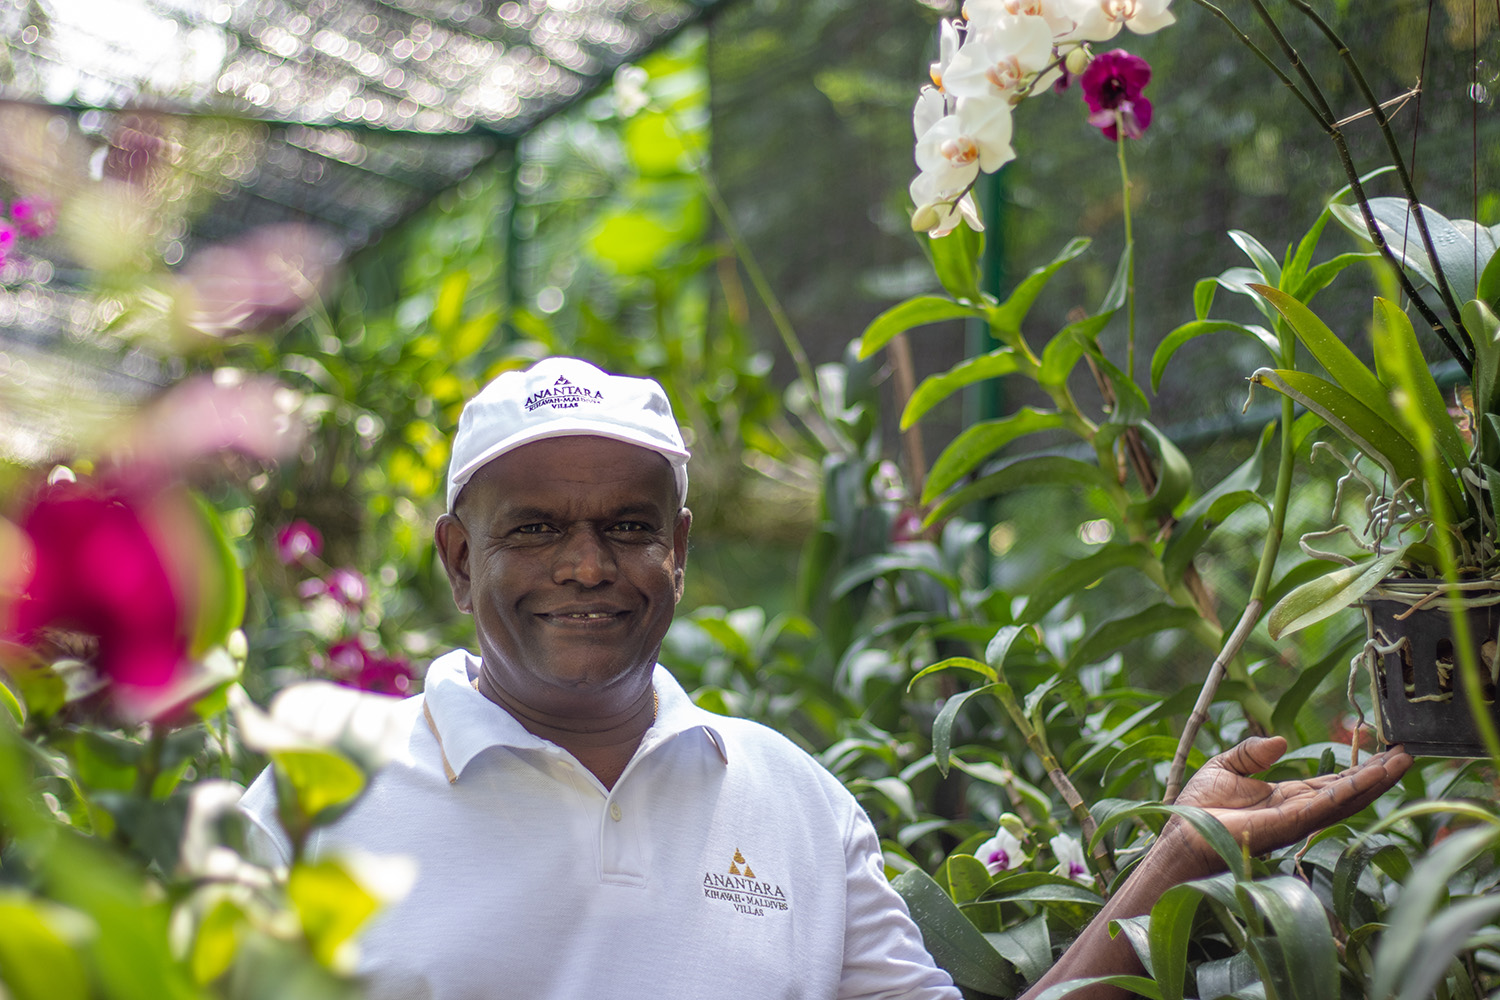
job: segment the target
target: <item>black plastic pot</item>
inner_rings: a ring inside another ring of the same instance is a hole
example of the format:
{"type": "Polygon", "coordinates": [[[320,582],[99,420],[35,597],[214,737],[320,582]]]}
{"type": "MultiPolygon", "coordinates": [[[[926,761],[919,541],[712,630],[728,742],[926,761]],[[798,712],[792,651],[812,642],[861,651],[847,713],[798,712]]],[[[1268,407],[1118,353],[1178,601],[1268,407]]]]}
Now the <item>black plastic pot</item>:
{"type": "Polygon", "coordinates": [[[1452,615],[1461,607],[1465,612],[1480,671],[1482,694],[1491,718],[1500,726],[1495,704],[1497,631],[1500,627],[1500,590],[1466,594],[1462,603],[1444,597],[1415,608],[1411,581],[1392,581],[1392,589],[1378,588],[1365,599],[1369,636],[1385,648],[1405,637],[1405,646],[1374,657],[1375,690],[1386,744],[1402,743],[1412,755],[1459,757],[1486,757],[1487,753],[1470,706],[1451,629],[1452,615]],[[1398,586],[1402,593],[1400,597],[1386,597],[1398,586]]]}

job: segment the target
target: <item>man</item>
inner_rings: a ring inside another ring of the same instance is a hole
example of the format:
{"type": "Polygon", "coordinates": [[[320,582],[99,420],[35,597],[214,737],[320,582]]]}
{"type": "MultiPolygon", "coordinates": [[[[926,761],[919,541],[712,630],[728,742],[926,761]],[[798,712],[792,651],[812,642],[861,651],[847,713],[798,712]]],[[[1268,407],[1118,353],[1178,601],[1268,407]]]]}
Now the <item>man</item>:
{"type": "MultiPolygon", "coordinates": [[[[947,975],[934,967],[904,906],[885,879],[879,843],[867,818],[838,782],[789,741],[760,725],[700,711],[655,659],[682,590],[691,515],[685,505],[688,457],[665,396],[654,381],[609,375],[579,360],[556,358],[498,377],[465,408],[455,439],[446,501],[434,534],[458,607],[474,617],[480,655],[457,650],[432,663],[423,695],[402,702],[404,746],[348,815],[315,835],[312,850],[352,849],[414,857],[420,869],[412,893],[378,918],[363,939],[363,965],[374,997],[527,998],[958,998],[947,975]]],[[[1213,808],[1258,851],[1293,840],[1366,804],[1398,777],[1409,757],[1389,754],[1345,775],[1269,787],[1242,776],[1269,766],[1285,746],[1273,740],[1243,745],[1211,762],[1184,793],[1183,801],[1213,808]]],[[[1153,851],[1104,917],[1143,912],[1171,883],[1213,870],[1213,856],[1192,834],[1171,828],[1172,851],[1153,851]]],[[[1133,956],[1096,921],[1046,980],[1130,970],[1133,956]]],[[[274,829],[274,790],[264,774],[245,795],[245,807],[286,859],[287,841],[274,829]]]]}

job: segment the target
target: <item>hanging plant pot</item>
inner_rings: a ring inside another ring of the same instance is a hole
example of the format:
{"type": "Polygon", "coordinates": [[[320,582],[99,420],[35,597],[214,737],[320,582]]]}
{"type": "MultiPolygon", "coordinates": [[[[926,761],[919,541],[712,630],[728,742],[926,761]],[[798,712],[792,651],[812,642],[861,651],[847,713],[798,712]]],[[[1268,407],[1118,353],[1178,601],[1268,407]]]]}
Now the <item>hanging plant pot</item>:
{"type": "Polygon", "coordinates": [[[1470,705],[1458,651],[1451,630],[1454,615],[1461,611],[1466,617],[1480,675],[1481,694],[1490,717],[1500,729],[1500,716],[1495,712],[1497,634],[1500,630],[1500,587],[1486,583],[1484,589],[1467,589],[1455,597],[1439,582],[1389,578],[1364,597],[1368,641],[1365,648],[1379,714],[1379,736],[1386,745],[1401,743],[1413,756],[1484,757],[1488,755],[1470,705]]]}

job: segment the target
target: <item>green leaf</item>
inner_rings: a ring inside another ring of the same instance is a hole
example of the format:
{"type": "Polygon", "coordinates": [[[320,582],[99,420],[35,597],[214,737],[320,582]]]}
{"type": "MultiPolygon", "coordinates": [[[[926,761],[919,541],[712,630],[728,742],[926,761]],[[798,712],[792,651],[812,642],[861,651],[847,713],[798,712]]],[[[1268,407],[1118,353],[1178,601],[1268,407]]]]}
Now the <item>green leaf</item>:
{"type": "Polygon", "coordinates": [[[442,279],[430,320],[431,330],[441,336],[450,336],[459,326],[470,278],[469,272],[464,268],[447,273],[442,279]]]}
{"type": "MultiPolygon", "coordinates": [[[[1287,395],[1319,416],[1352,444],[1385,470],[1391,488],[1410,481],[1420,484],[1424,482],[1421,458],[1406,434],[1378,415],[1353,395],[1327,381],[1300,371],[1262,369],[1251,375],[1251,381],[1287,395]]],[[[1455,510],[1462,509],[1463,502],[1458,482],[1451,472],[1434,484],[1455,510]]]]}
{"type": "Polygon", "coordinates": [[[1114,315],[1114,309],[1070,323],[1053,336],[1043,349],[1041,365],[1036,376],[1037,381],[1045,388],[1059,388],[1065,385],[1074,367],[1108,324],[1114,315]]]}
{"type": "Polygon", "coordinates": [[[85,916],[45,901],[31,898],[14,888],[0,891],[0,979],[7,996],[19,1000],[86,1000],[90,995],[86,970],[76,946],[96,930],[85,916]]]}
{"type": "Polygon", "coordinates": [[[312,862],[300,862],[292,867],[287,879],[287,894],[296,911],[315,958],[327,968],[339,966],[340,951],[378,907],[378,900],[357,881],[342,863],[331,857],[312,862]]]}
{"type": "Polygon", "coordinates": [[[932,525],[972,502],[1026,488],[1063,486],[1102,490],[1113,497],[1120,493],[1119,487],[1110,474],[1095,464],[1061,456],[1048,455],[1019,459],[945,496],[925,517],[924,525],[932,525]]]}
{"type": "Polygon", "coordinates": [[[1156,519],[1170,516],[1178,504],[1186,497],[1192,486],[1192,469],[1186,457],[1169,438],[1149,422],[1142,420],[1138,425],[1143,435],[1154,445],[1158,455],[1157,484],[1150,497],[1141,503],[1131,505],[1131,514],[1142,519],[1156,519]]]}
{"type": "Polygon", "coordinates": [[[188,958],[194,980],[201,985],[209,983],[227,971],[236,956],[245,917],[239,906],[227,899],[220,898],[199,921],[188,958]]]}
{"type": "MultiPolygon", "coordinates": [[[[1130,744],[1116,753],[1106,764],[1104,768],[1105,775],[1138,760],[1170,761],[1174,758],[1178,741],[1175,737],[1161,735],[1144,737],[1130,744]]],[[[1195,769],[1203,766],[1207,759],[1206,755],[1195,746],[1189,750],[1188,765],[1195,769]]]]}
{"type": "Polygon", "coordinates": [[[1111,975],[1107,976],[1078,978],[1054,984],[1030,1000],[1063,1000],[1075,991],[1097,984],[1114,987],[1142,997],[1146,1000],[1164,1000],[1158,984],[1152,979],[1131,975],[1111,975]]]}
{"type": "Polygon", "coordinates": [[[1204,621],[1194,609],[1159,603],[1134,614],[1105,622],[1091,633],[1070,652],[1067,662],[1070,669],[1097,662],[1105,658],[1132,641],[1167,630],[1181,628],[1190,630],[1204,621]]]}
{"type": "Polygon", "coordinates": [[[1281,277],[1281,268],[1275,257],[1254,237],[1240,230],[1231,230],[1228,234],[1231,240],[1247,255],[1269,284],[1274,285],[1279,284],[1281,277]]]}
{"type": "Polygon", "coordinates": [[[891,884],[905,902],[922,935],[924,944],[938,965],[947,971],[960,986],[997,996],[1008,997],[1019,995],[1020,983],[1012,968],[934,880],[920,869],[914,868],[896,877],[891,884]]]}
{"type": "Polygon", "coordinates": [[[1110,572],[1122,568],[1136,568],[1160,587],[1165,583],[1160,563],[1150,548],[1141,543],[1105,545],[1092,555],[1066,562],[1028,589],[1026,605],[1020,617],[1023,621],[1037,622],[1063,599],[1091,588],[1110,572]]]}
{"type": "Polygon", "coordinates": [[[1081,255],[1091,244],[1090,239],[1074,237],[1049,264],[1033,269],[1003,303],[988,310],[991,325],[1001,331],[1018,332],[1034,301],[1054,274],[1064,265],[1081,255]]]}
{"type": "MultiPolygon", "coordinates": [[[[1500,226],[1484,228],[1466,220],[1449,220],[1428,206],[1420,208],[1437,253],[1437,264],[1446,278],[1455,300],[1461,304],[1475,297],[1478,280],[1477,264],[1484,268],[1494,253],[1500,226]]],[[[1369,206],[1383,237],[1396,258],[1430,284],[1437,288],[1437,273],[1406,199],[1397,197],[1369,198],[1369,206]]],[[[1359,238],[1370,239],[1362,213],[1355,206],[1334,205],[1332,209],[1337,220],[1359,238]]]]}
{"type": "Polygon", "coordinates": [[[1040,912],[1035,917],[999,932],[986,932],[985,937],[1002,956],[1016,967],[1027,982],[1036,982],[1053,964],[1050,933],[1045,912],[1040,912]]]}
{"type": "Polygon", "coordinates": [[[1310,302],[1315,295],[1329,284],[1343,270],[1352,265],[1381,259],[1379,253],[1351,252],[1341,254],[1315,266],[1291,289],[1291,293],[1295,298],[1304,303],[1310,302]]]}
{"type": "MultiPolygon", "coordinates": [[[[1450,956],[1461,940],[1435,941],[1426,936],[1437,912],[1452,906],[1448,900],[1450,879],[1483,852],[1491,850],[1500,836],[1500,828],[1493,814],[1486,814],[1483,824],[1459,831],[1435,845],[1415,867],[1402,892],[1387,914],[1388,926],[1375,957],[1371,980],[1372,996],[1391,997],[1424,950],[1441,950],[1450,956]]],[[[1420,803],[1421,806],[1454,809],[1459,803],[1420,803]]],[[[1499,903],[1500,897],[1490,897],[1499,903]]]]}
{"type": "Polygon", "coordinates": [[[1286,319],[1293,328],[1301,342],[1330,375],[1336,385],[1361,401],[1373,412],[1390,425],[1398,425],[1395,410],[1389,399],[1389,388],[1378,379],[1322,320],[1302,303],[1286,293],[1266,286],[1254,285],[1253,289],[1265,297],[1286,319]]]}
{"type": "MultiPolygon", "coordinates": [[[[1205,320],[1211,310],[1218,284],[1214,278],[1204,278],[1195,283],[1193,297],[1195,318],[1200,321],[1205,320]]],[[[1153,387],[1156,380],[1153,375],[1153,387]]],[[[1153,361],[1153,371],[1155,366],[1153,361]]]]}
{"type": "Polygon", "coordinates": [[[976,303],[983,301],[979,285],[979,263],[982,259],[984,240],[983,235],[970,229],[967,225],[960,225],[947,235],[926,241],[938,279],[946,290],[957,300],[976,303]]]}
{"type": "Polygon", "coordinates": [[[954,854],[949,857],[943,867],[943,876],[947,883],[947,890],[951,898],[957,903],[965,903],[979,898],[989,887],[993,880],[985,866],[978,858],[968,854],[954,854]]]}
{"type": "Polygon", "coordinates": [[[937,549],[931,545],[911,544],[894,551],[877,553],[859,560],[843,572],[834,582],[831,593],[834,598],[842,597],[866,582],[897,572],[911,572],[923,574],[936,580],[952,593],[957,594],[962,584],[943,563],[937,549]]]}
{"type": "Polygon", "coordinates": [[[1040,638],[1035,628],[1027,625],[1009,625],[1000,627],[987,644],[985,652],[985,661],[1000,679],[1004,677],[1004,662],[1015,642],[1026,634],[1035,642],[1040,644],[1040,638]]]}
{"type": "Polygon", "coordinates": [[[1434,988],[1457,956],[1472,947],[1470,936],[1481,927],[1492,923],[1500,911],[1500,896],[1490,895],[1456,902],[1434,915],[1431,921],[1422,927],[1421,936],[1410,963],[1402,972],[1396,1000],[1423,1000],[1432,995],[1434,988]]]}
{"type": "Polygon", "coordinates": [[[1352,923],[1352,910],[1359,879],[1370,863],[1378,859],[1383,870],[1401,882],[1405,882],[1411,873],[1411,865],[1403,847],[1390,843],[1356,843],[1341,853],[1336,863],[1332,883],[1333,910],[1340,922],[1347,926],[1352,923]]]}
{"type": "Polygon", "coordinates": [[[284,808],[290,806],[296,811],[290,816],[283,814],[283,821],[289,830],[306,828],[307,824],[334,817],[330,814],[343,811],[363,792],[367,782],[366,773],[347,757],[333,750],[301,747],[271,750],[270,756],[276,769],[275,775],[278,794],[284,808]]]}
{"type": "Polygon", "coordinates": [[[1267,619],[1268,634],[1274,640],[1304,628],[1354,604],[1390,573],[1406,552],[1404,545],[1350,566],[1341,567],[1296,588],[1273,607],[1267,619]]]}
{"type": "Polygon", "coordinates": [[[1382,382],[1403,389],[1412,405],[1401,409],[1402,425],[1408,426],[1413,419],[1421,421],[1430,431],[1448,465],[1456,468],[1467,463],[1468,448],[1447,409],[1447,405],[1423,357],[1410,320],[1398,306],[1388,300],[1377,297],[1374,304],[1372,335],[1376,365],[1382,382]]]}
{"type": "Polygon", "coordinates": [[[978,423],[964,430],[940,455],[934,464],[923,492],[923,502],[928,504],[1014,440],[1029,434],[1066,427],[1066,419],[1063,414],[1026,407],[1009,417],[978,423]]]}
{"type": "Polygon", "coordinates": [[[1114,391],[1115,402],[1108,418],[1107,424],[1119,426],[1136,426],[1144,423],[1150,411],[1150,405],[1144,393],[1125,372],[1112,363],[1092,342],[1085,349],[1114,391]]]}
{"type": "Polygon", "coordinates": [[[918,326],[954,319],[984,316],[980,310],[948,299],[931,296],[924,296],[911,299],[883,312],[867,326],[860,340],[859,355],[861,359],[869,358],[898,335],[918,326]]]}
{"type": "Polygon", "coordinates": [[[960,390],[979,382],[1012,374],[1020,368],[1018,357],[1010,347],[1002,347],[981,356],[964,361],[945,372],[927,377],[916,388],[901,414],[900,425],[902,430],[908,429],[935,406],[960,390]]]}
{"type": "Polygon", "coordinates": [[[1183,1000],[1187,968],[1187,953],[1191,929],[1202,895],[1196,887],[1186,884],[1175,886],[1165,892],[1152,908],[1149,930],[1149,939],[1152,969],[1165,1000],[1183,1000]]]}
{"type": "Polygon", "coordinates": [[[952,730],[960,711],[968,700],[980,694],[992,694],[998,691],[1003,685],[992,684],[960,692],[947,698],[933,723],[932,730],[932,746],[936,765],[943,777],[947,777],[949,771],[952,742],[952,730]]]}
{"type": "Polygon", "coordinates": [[[198,564],[198,610],[188,654],[195,658],[201,657],[212,647],[222,644],[243,621],[246,603],[246,587],[243,573],[216,509],[204,498],[195,491],[192,495],[206,542],[203,561],[198,564]]]}
{"type": "Polygon", "coordinates": [[[1268,919],[1275,933],[1279,952],[1291,991],[1280,995],[1283,1000],[1326,1000],[1340,996],[1337,951],[1326,914],[1321,904],[1308,885],[1291,876],[1279,876],[1262,881],[1237,883],[1236,890],[1244,898],[1248,898],[1268,919]]]}
{"type": "MultiPolygon", "coordinates": [[[[1163,339],[1153,354],[1150,371],[1152,392],[1158,391],[1166,367],[1172,356],[1184,345],[1197,337],[1220,332],[1232,332],[1256,341],[1264,346],[1274,361],[1280,358],[1280,346],[1275,336],[1263,327],[1219,320],[1206,320],[1201,318],[1176,328],[1163,339]]],[[[1216,283],[1209,279],[1210,287],[1216,287],[1216,283]]]]}
{"type": "Polygon", "coordinates": [[[918,672],[907,685],[908,692],[920,680],[930,675],[956,669],[961,669],[973,672],[993,683],[999,680],[994,670],[986,664],[968,657],[959,656],[949,658],[929,666],[918,672]]]}
{"type": "Polygon", "coordinates": [[[1269,512],[1269,503],[1257,492],[1264,473],[1264,452],[1276,428],[1276,422],[1271,422],[1263,428],[1251,456],[1202,495],[1181,515],[1162,553],[1162,565],[1168,579],[1178,580],[1212,533],[1230,514],[1251,503],[1259,504],[1269,512]]]}
{"type": "Polygon", "coordinates": [[[1490,256],[1488,263],[1484,265],[1476,290],[1475,298],[1490,307],[1492,311],[1500,312],[1500,253],[1495,253],[1490,256]]]}
{"type": "Polygon", "coordinates": [[[24,725],[26,718],[25,708],[17,696],[11,689],[6,675],[0,672],[0,705],[12,718],[17,727],[24,725]]]}
{"type": "MultiPolygon", "coordinates": [[[[1294,290],[1300,283],[1307,272],[1324,230],[1331,217],[1331,210],[1326,205],[1312,225],[1296,246],[1295,251],[1289,253],[1289,259],[1278,286],[1290,291],[1294,290]]],[[[1307,301],[1306,297],[1297,295],[1303,302],[1307,301]]]]}
{"type": "Polygon", "coordinates": [[[1168,805],[1152,802],[1138,802],[1124,805],[1098,817],[1098,826],[1087,848],[1090,852],[1107,832],[1128,819],[1144,816],[1161,815],[1180,818],[1189,824],[1222,858],[1230,872],[1245,876],[1245,860],[1241,847],[1219,820],[1205,810],[1194,806],[1168,805]]]}

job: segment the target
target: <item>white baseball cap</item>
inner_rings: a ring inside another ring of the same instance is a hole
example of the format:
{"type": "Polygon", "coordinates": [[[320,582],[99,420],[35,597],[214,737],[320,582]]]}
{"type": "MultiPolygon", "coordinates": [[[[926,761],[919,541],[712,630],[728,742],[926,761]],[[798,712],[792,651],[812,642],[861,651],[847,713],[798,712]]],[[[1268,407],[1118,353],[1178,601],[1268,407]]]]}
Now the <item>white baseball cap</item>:
{"type": "Polygon", "coordinates": [[[665,456],[673,470],[679,506],[686,500],[688,453],[664,390],[652,379],[614,375],[576,358],[552,357],[537,362],[524,371],[506,371],[494,379],[464,406],[454,438],[447,484],[447,510],[452,514],[458,493],[478,469],[498,457],[533,441],[566,436],[596,436],[633,444],[665,456]]]}

